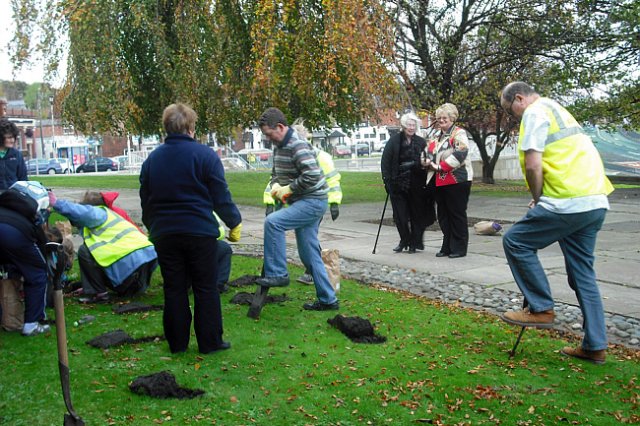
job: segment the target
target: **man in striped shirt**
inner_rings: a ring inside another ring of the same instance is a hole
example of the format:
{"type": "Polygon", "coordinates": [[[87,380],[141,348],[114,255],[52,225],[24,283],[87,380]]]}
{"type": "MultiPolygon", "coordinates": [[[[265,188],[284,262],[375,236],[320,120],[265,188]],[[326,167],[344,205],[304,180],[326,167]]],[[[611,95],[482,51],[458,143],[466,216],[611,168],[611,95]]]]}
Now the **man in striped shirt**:
{"type": "Polygon", "coordinates": [[[280,202],[288,204],[288,208],[279,210],[267,216],[264,225],[264,278],[257,279],[257,284],[266,287],[284,287],[289,285],[289,275],[287,269],[285,231],[295,230],[298,251],[305,268],[310,271],[314,281],[318,300],[312,303],[304,303],[303,308],[307,310],[339,310],[339,303],[322,261],[318,236],[318,226],[327,208],[328,185],[311,146],[290,127],[284,114],[278,108],[268,108],[258,120],[262,133],[274,143],[273,168],[271,182],[271,195],[280,202]]]}

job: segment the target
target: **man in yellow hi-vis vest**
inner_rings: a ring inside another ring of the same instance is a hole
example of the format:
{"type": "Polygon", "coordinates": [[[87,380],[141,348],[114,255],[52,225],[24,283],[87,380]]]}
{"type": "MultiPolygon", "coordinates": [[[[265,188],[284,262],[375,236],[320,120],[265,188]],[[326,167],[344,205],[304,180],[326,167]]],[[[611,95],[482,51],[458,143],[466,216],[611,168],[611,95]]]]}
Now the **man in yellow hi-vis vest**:
{"type": "MultiPolygon", "coordinates": [[[[317,147],[313,147],[318,164],[324,173],[325,179],[329,187],[328,198],[329,208],[332,220],[335,221],[339,216],[339,207],[342,201],[343,195],[340,183],[341,177],[340,173],[336,169],[331,155],[317,147]]],[[[269,181],[263,193],[263,202],[266,206],[266,210],[265,215],[267,216],[282,205],[275,200],[271,193],[271,186],[269,181]]],[[[302,139],[307,139],[309,134],[301,119],[296,121],[291,127],[295,130],[302,139]]],[[[314,284],[312,275],[309,271],[305,270],[304,274],[299,277],[296,281],[305,284],[310,285],[314,284]]]]}
{"type": "Polygon", "coordinates": [[[605,174],[603,163],[593,143],[570,113],[555,101],[542,97],[527,83],[515,82],[504,87],[500,103],[507,113],[521,120],[518,145],[521,166],[532,197],[527,214],[507,231],[503,238],[504,251],[516,283],[522,292],[528,306],[519,311],[505,313],[502,318],[510,324],[543,328],[551,328],[554,320],[554,304],[549,283],[536,252],[558,241],[563,252],[569,285],[575,291],[583,316],[584,337],[580,348],[566,347],[560,351],[565,355],[579,358],[599,364],[604,363],[607,341],[603,304],[594,272],[594,250],[597,234],[601,227],[609,206],[607,195],[614,190],[605,174]]]}
{"type": "Polygon", "coordinates": [[[73,225],[81,228],[84,242],[78,250],[78,260],[84,297],[81,301],[87,303],[103,303],[109,301],[108,289],[121,296],[128,296],[145,291],[149,285],[152,273],[157,266],[157,255],[153,245],[137,227],[106,206],[100,192],[88,191],[84,195],[80,204],[65,200],[59,200],[50,192],[50,205],[59,213],[68,218],[73,225]]]}

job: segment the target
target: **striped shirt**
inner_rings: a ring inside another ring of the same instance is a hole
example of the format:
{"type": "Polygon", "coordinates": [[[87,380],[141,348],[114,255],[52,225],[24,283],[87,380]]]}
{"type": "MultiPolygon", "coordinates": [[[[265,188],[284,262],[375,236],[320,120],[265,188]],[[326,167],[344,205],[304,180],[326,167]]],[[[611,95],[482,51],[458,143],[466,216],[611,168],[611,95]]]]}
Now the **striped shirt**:
{"type": "Polygon", "coordinates": [[[288,202],[292,203],[299,199],[306,198],[327,199],[328,187],[323,173],[317,161],[314,150],[306,141],[301,139],[293,129],[289,129],[282,142],[276,145],[274,149],[274,163],[271,184],[278,182],[281,186],[290,185],[292,192],[288,202]]]}

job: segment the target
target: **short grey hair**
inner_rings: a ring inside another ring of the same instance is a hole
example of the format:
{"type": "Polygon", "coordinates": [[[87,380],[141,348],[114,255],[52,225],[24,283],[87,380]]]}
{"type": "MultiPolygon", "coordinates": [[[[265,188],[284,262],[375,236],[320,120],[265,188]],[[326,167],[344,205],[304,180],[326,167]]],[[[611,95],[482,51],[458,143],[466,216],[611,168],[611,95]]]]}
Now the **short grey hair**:
{"type": "Polygon", "coordinates": [[[512,102],[517,94],[520,94],[524,96],[529,96],[537,93],[534,88],[530,85],[524,82],[518,81],[507,84],[502,91],[502,98],[507,102],[512,102]]]}
{"type": "Polygon", "coordinates": [[[459,115],[457,108],[454,104],[450,103],[446,103],[437,108],[436,111],[436,117],[443,114],[447,115],[452,121],[456,121],[458,119],[459,115]]]}
{"type": "Polygon", "coordinates": [[[300,139],[305,140],[307,140],[309,136],[309,132],[308,130],[304,125],[304,119],[300,118],[297,118],[291,126],[298,135],[300,139]]]}
{"type": "Polygon", "coordinates": [[[404,114],[403,114],[400,119],[400,123],[403,129],[408,127],[409,123],[409,121],[414,121],[416,124],[416,131],[420,129],[421,125],[421,121],[419,117],[414,113],[413,112],[409,112],[404,114]]]}

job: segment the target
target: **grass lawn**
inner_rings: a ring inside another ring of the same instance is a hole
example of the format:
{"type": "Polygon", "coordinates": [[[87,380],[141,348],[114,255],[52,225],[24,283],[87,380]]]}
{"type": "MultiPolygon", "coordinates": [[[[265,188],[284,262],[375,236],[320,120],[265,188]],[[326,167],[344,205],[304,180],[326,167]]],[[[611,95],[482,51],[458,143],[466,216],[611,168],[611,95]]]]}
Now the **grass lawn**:
{"type": "MultiPolygon", "coordinates": [[[[50,188],[81,188],[110,189],[114,190],[125,189],[139,189],[138,175],[104,175],[96,176],[83,174],[68,176],[42,176],[34,177],[33,180],[38,180],[50,188]]],[[[384,202],[386,196],[379,172],[341,172],[341,185],[344,192],[344,204],[351,204],[373,202],[384,202]]],[[[226,172],[226,178],[235,202],[242,205],[262,206],[262,193],[270,177],[270,172],[252,172],[226,172]]],[[[528,193],[522,181],[501,181],[493,185],[474,183],[471,191],[476,195],[509,196],[528,193]]]]}
{"type": "MultiPolygon", "coordinates": [[[[340,293],[342,315],[367,317],[388,340],[380,345],[355,344],[325,322],[337,312],[306,312],[300,305],[315,298],[313,287],[293,283],[289,288],[272,290],[275,295],[285,293],[292,300],[278,305],[267,305],[258,321],[246,317],[248,307],[228,303],[235,291],[251,291],[255,288],[235,289],[222,297],[226,339],[232,343],[231,350],[201,357],[193,336],[187,353],[171,356],[164,341],[122,347],[103,351],[88,346],[84,342],[104,332],[122,328],[134,338],[162,334],[162,313],[155,311],[124,316],[114,314],[108,305],[85,306],[66,299],[72,394],[75,409],[89,425],[215,424],[220,425],[361,425],[456,424],[553,425],[558,424],[609,425],[640,422],[638,406],[640,365],[638,354],[618,349],[611,350],[606,365],[598,366],[564,357],[557,351],[569,342],[556,334],[528,329],[515,359],[510,360],[506,354],[515,340],[517,330],[493,316],[428,301],[417,297],[344,279],[340,293]],[[205,396],[190,400],[159,400],[130,393],[127,385],[136,377],[165,370],[172,372],[181,386],[205,390],[205,396]],[[97,320],[74,328],[72,323],[87,313],[97,316],[97,320]]],[[[65,412],[58,375],[55,334],[26,338],[14,333],[0,332],[0,396],[0,425],[59,425],[65,412]]],[[[260,259],[234,256],[232,278],[260,272],[260,259]]],[[[151,289],[139,301],[161,305],[160,276],[156,271],[151,289]]],[[[291,267],[292,277],[302,273],[301,268],[291,267]]]]}

